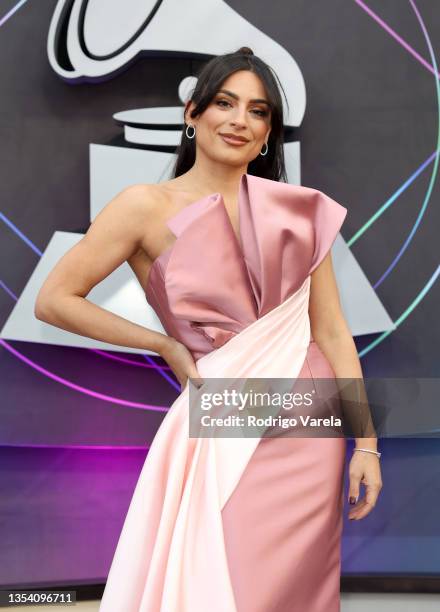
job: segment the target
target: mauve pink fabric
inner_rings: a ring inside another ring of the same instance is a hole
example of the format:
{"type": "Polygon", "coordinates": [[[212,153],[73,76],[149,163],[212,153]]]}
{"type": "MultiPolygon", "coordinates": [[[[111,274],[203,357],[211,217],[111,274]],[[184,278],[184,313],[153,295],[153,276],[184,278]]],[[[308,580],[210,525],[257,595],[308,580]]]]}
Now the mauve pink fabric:
{"type": "MultiPolygon", "coordinates": [[[[335,612],[340,609],[339,591],[345,438],[188,438],[188,383],[167,413],[153,441],[135,489],[113,559],[100,608],[104,612],[335,612]]],[[[281,183],[246,174],[241,177],[238,203],[240,243],[236,237],[220,194],[209,195],[184,208],[166,223],[176,238],[174,244],[156,259],[151,269],[146,294],[167,332],[190,348],[201,377],[307,378],[334,377],[333,369],[311,336],[308,310],[310,275],[329,251],[348,210],[321,192],[310,188],[281,183]]]]}
{"type": "Polygon", "coordinates": [[[348,210],[320,191],[308,187],[298,186],[244,174],[240,182],[238,204],[241,245],[238,243],[220,193],[209,195],[185,207],[166,224],[176,238],[174,244],[156,259],[150,271],[146,292],[147,300],[157,313],[165,330],[185,344],[197,358],[218,347],[249,324],[281,303],[301,285],[305,277],[313,272],[332,246],[348,210]]]}

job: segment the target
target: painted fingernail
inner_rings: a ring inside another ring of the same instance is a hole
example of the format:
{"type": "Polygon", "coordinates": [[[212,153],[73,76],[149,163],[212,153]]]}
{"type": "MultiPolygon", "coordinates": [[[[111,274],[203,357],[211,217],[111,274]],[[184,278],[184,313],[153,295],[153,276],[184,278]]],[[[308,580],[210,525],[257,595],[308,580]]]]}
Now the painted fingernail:
{"type": "Polygon", "coordinates": [[[349,501],[350,504],[353,505],[356,503],[356,498],[352,496],[350,496],[349,501]]]}

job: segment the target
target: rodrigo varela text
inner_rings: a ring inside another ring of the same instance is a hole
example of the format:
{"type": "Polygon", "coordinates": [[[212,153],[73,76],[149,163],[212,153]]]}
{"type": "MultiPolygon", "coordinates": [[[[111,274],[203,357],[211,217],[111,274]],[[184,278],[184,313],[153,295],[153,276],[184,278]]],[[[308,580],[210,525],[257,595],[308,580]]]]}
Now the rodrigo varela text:
{"type": "Polygon", "coordinates": [[[299,415],[299,418],[291,417],[287,418],[280,415],[275,416],[259,417],[252,415],[247,415],[246,417],[235,415],[229,415],[225,417],[215,417],[208,415],[203,415],[201,419],[202,426],[207,427],[233,427],[254,426],[259,427],[263,426],[267,427],[271,427],[275,426],[285,428],[297,427],[298,425],[306,427],[340,427],[342,423],[341,419],[333,416],[322,418],[316,418],[309,415],[299,415]]]}

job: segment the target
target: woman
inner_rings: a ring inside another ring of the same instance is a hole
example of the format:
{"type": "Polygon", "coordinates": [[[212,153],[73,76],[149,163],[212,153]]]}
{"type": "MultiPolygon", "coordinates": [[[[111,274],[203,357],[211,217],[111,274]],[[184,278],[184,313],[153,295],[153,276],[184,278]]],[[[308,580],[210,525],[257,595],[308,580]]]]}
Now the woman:
{"type": "MultiPolygon", "coordinates": [[[[355,346],[342,314],[329,251],[347,212],[344,207],[316,189],[286,184],[282,150],[282,102],[275,75],[248,47],[235,52],[214,58],[203,68],[190,101],[185,106],[185,124],[173,179],[156,185],[134,185],[121,192],[99,214],[82,240],[61,259],[40,290],[35,309],[36,317],[64,329],[110,343],[153,350],[166,360],[183,387],[156,434],[139,478],[116,549],[100,608],[101,612],[304,612],[339,611],[340,546],[343,498],[344,437],[195,438],[188,435],[189,378],[363,378],[355,346]],[[100,308],[85,299],[90,290],[123,262],[128,261],[168,334],[148,330],[100,308]]],[[[350,519],[359,520],[371,511],[382,485],[375,437],[357,438],[349,469],[351,504],[358,500],[362,480],[367,494],[350,511],[350,519]]]]}

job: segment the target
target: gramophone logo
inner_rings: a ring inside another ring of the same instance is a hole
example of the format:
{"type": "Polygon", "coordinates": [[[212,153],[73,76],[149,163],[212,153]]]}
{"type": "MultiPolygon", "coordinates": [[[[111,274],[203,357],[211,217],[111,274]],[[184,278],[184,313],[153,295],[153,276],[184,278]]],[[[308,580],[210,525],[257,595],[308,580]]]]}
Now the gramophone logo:
{"type": "MultiPolygon", "coordinates": [[[[205,59],[248,45],[275,69],[290,105],[284,108],[286,127],[301,126],[306,104],[305,83],[298,64],[285,49],[238,14],[222,0],[77,0],[58,0],[48,32],[48,59],[54,71],[67,82],[88,82],[91,86],[104,80],[115,79],[136,61],[154,62],[158,57],[205,59]]],[[[183,105],[195,83],[195,77],[189,74],[176,86],[182,106],[124,109],[114,115],[114,121],[124,129],[125,146],[90,143],[90,220],[94,219],[100,210],[120,191],[128,185],[141,182],[151,183],[170,178],[170,173],[183,124],[183,105]]],[[[73,334],[38,321],[33,314],[36,295],[44,279],[62,255],[82,238],[81,234],[56,231],[53,236],[3,329],[1,336],[6,339],[139,353],[148,351],[108,344],[73,334]]],[[[394,325],[340,234],[333,247],[332,253],[343,308],[353,335],[375,333],[393,329],[394,325]]],[[[142,290],[128,265],[124,263],[91,291],[87,299],[138,324],[163,332],[161,323],[146,301],[142,290]]],[[[300,142],[285,142],[285,155],[289,183],[300,184],[300,142]]]]}

